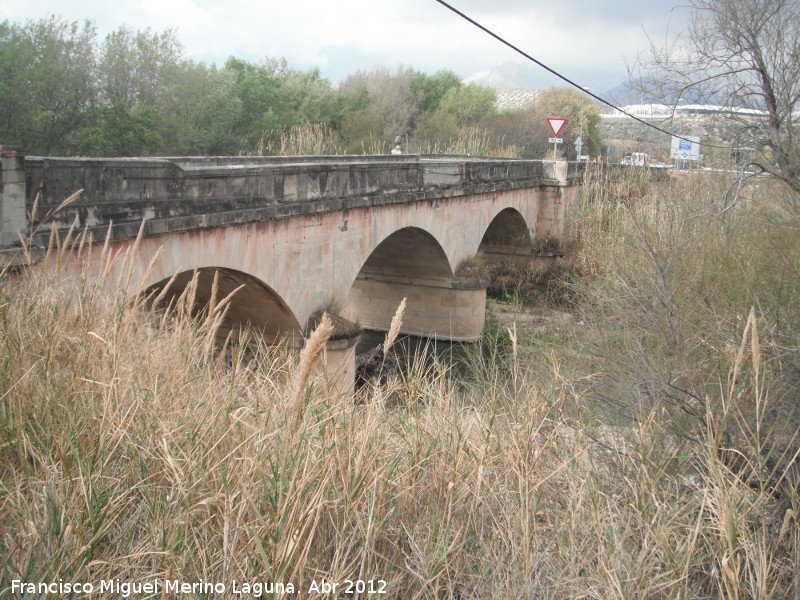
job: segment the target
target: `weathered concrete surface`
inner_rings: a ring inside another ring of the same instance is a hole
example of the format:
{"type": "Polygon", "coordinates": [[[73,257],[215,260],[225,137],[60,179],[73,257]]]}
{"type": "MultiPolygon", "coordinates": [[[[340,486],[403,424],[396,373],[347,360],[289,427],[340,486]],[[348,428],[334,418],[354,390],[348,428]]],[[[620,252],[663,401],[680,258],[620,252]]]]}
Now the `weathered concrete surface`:
{"type": "Polygon", "coordinates": [[[412,281],[405,283],[369,280],[359,278],[354,283],[349,293],[344,311],[346,317],[361,324],[366,329],[388,331],[395,312],[401,301],[406,297],[407,303],[400,333],[423,337],[430,336],[453,341],[475,341],[480,338],[485,320],[486,289],[459,289],[432,286],[412,281]]]}
{"type": "Polygon", "coordinates": [[[328,382],[336,392],[346,395],[351,395],[353,391],[355,380],[356,346],[358,337],[350,339],[329,341],[324,350],[321,365],[328,382]]]}

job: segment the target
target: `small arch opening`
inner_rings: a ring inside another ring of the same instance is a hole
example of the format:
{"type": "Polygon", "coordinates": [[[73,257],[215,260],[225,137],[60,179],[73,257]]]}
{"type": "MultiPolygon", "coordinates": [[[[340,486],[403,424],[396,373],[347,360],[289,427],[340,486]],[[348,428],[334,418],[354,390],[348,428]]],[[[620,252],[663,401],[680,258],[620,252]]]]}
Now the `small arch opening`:
{"type": "Polygon", "coordinates": [[[441,246],[431,234],[419,228],[409,227],[395,232],[383,240],[368,257],[357,276],[358,279],[389,278],[405,280],[409,283],[422,280],[450,280],[453,276],[447,256],[441,246]]]}
{"type": "Polygon", "coordinates": [[[479,245],[478,254],[498,254],[509,255],[530,254],[532,246],[531,232],[528,228],[523,216],[514,208],[506,208],[498,213],[489,225],[479,245]]]}

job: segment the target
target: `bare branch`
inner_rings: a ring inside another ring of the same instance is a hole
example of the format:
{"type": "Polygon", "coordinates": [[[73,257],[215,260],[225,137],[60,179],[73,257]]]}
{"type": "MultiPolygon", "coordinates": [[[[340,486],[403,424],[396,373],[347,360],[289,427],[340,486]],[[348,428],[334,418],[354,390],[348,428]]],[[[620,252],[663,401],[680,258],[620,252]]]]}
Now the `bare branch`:
{"type": "Polygon", "coordinates": [[[762,111],[764,116],[753,115],[749,120],[760,130],[759,151],[764,150],[756,159],[760,167],[782,179],[800,198],[800,153],[796,148],[795,115],[800,114],[800,4],[794,0],[690,0],[694,13],[688,32],[670,38],[661,46],[652,45],[648,61],[639,61],[630,75],[632,86],[655,101],[666,102],[677,106],[679,100],[686,99],[734,108],[744,108],[762,111]]]}

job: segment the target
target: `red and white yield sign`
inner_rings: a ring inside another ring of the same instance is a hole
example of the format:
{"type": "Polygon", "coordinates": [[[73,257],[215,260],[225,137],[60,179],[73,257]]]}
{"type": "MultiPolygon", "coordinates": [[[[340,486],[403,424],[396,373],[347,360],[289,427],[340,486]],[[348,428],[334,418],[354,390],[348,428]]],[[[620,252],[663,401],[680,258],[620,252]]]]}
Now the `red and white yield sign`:
{"type": "Polygon", "coordinates": [[[563,128],[567,121],[566,119],[562,118],[547,118],[547,121],[554,135],[554,136],[558,137],[559,133],[563,128]]]}

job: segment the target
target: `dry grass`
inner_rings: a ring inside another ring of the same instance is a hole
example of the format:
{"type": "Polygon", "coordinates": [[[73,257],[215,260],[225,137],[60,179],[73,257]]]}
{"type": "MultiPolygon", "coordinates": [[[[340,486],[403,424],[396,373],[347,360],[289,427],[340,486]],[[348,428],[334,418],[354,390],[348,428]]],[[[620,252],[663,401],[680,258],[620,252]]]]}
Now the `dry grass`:
{"type": "Polygon", "coordinates": [[[294,380],[287,410],[291,420],[298,418],[301,414],[304,402],[310,391],[307,386],[315,368],[334,330],[334,327],[328,314],[324,313],[319,322],[307,340],[299,356],[299,364],[294,380]]]}
{"type": "Polygon", "coordinates": [[[416,154],[435,154],[494,157],[503,158],[514,158],[519,156],[519,150],[516,146],[506,143],[502,140],[497,140],[485,129],[474,127],[460,128],[458,137],[454,139],[440,140],[434,142],[420,143],[412,137],[409,143],[407,151],[416,154]]]}
{"type": "Polygon", "coordinates": [[[289,130],[282,133],[278,142],[275,146],[270,148],[269,154],[284,156],[303,155],[314,156],[334,154],[339,153],[335,133],[323,124],[306,124],[302,125],[292,126],[289,130]]]}
{"type": "MultiPolygon", "coordinates": [[[[337,132],[321,124],[303,124],[294,126],[277,134],[273,132],[265,132],[254,148],[243,153],[259,156],[271,155],[278,156],[295,156],[332,155],[354,153],[369,155],[388,154],[394,145],[388,140],[370,133],[368,137],[345,148],[337,132]],[[268,134],[275,137],[275,141],[269,141],[268,134]]],[[[413,137],[405,143],[404,152],[410,154],[442,154],[472,156],[506,157],[511,158],[518,156],[518,148],[496,140],[485,130],[477,128],[466,128],[461,130],[458,138],[419,145],[413,137]]]]}
{"type": "Polygon", "coordinates": [[[596,370],[612,373],[595,391],[624,412],[653,405],[653,399],[666,401],[691,424],[704,421],[702,405],[707,394],[719,401],[719,381],[724,381],[751,307],[760,321],[774,401],[794,425],[800,421],[795,399],[800,388],[797,328],[800,323],[800,251],[796,219],[776,209],[776,187],[762,182],[753,201],[728,214],[720,211],[719,198],[726,183],[711,176],[698,175],[683,181],[660,183],[643,180],[628,180],[594,189],[576,217],[577,241],[572,259],[581,276],[574,290],[581,303],[578,316],[593,334],[586,337],[596,370]]]}
{"type": "MultiPolygon", "coordinates": [[[[778,444],[768,444],[773,425],[774,322],[757,310],[723,318],[724,306],[717,304],[720,321],[726,343],[710,369],[694,372],[706,378],[693,439],[676,435],[664,403],[638,404],[637,419],[618,425],[578,408],[596,400],[600,376],[610,375],[613,353],[583,371],[601,375],[591,380],[571,375],[579,370],[551,354],[548,374],[527,369],[524,331],[512,329],[520,353],[476,356],[473,375],[457,381],[435,368],[415,381],[407,402],[388,406],[377,388],[362,405],[346,401],[322,385],[319,372],[297,366],[313,359],[251,343],[252,361],[234,359],[227,370],[213,359],[214,314],[199,323],[177,307],[162,319],[149,318],[122,294],[110,295],[91,278],[66,281],[36,269],[0,283],[0,549],[3,556],[0,595],[9,598],[11,581],[144,582],[164,578],[225,583],[232,599],[232,582],[292,582],[304,598],[312,580],[383,579],[390,598],[789,598],[798,595],[798,498],[790,435],[783,459],[775,461],[778,444]],[[728,459],[731,453],[743,456],[745,470],[728,459]]],[[[590,278],[619,294],[614,265],[598,258],[590,278]]],[[[584,300],[610,311],[598,288],[584,300]]],[[[670,313],[657,303],[651,308],[662,320],[670,313]]],[[[647,323],[631,312],[631,322],[641,328],[647,323]]],[[[631,257],[635,264],[649,268],[648,259],[631,257]]],[[[615,334],[614,351],[625,346],[615,334]]],[[[659,294],[663,282],[649,282],[659,294]]]]}

